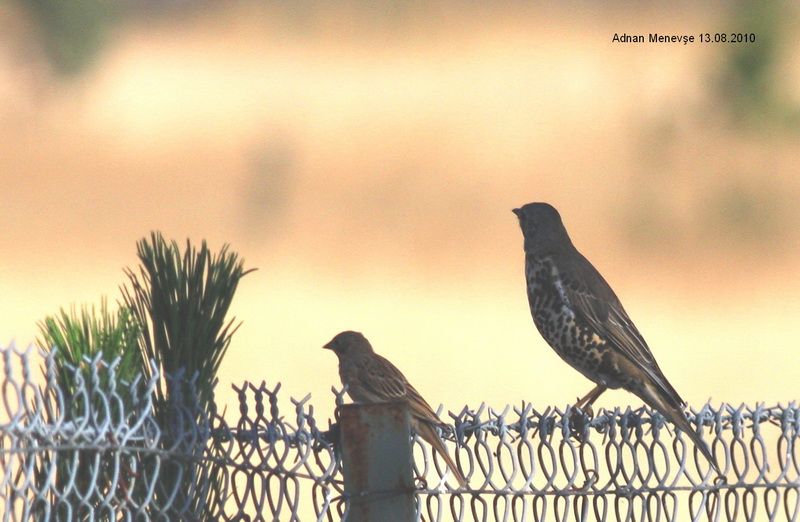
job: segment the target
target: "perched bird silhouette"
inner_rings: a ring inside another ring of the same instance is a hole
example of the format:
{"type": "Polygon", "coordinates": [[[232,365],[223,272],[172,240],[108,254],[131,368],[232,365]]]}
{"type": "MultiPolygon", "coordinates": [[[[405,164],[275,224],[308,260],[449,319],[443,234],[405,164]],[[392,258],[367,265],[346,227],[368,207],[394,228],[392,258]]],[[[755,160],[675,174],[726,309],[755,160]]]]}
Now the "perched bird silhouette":
{"type": "Polygon", "coordinates": [[[375,353],[370,343],[360,332],[345,331],[336,335],[324,348],[332,350],[337,356],[339,361],[339,372],[342,383],[347,386],[347,392],[355,402],[368,404],[389,401],[404,400],[408,401],[412,428],[421,438],[429,443],[442,457],[462,488],[466,483],[466,479],[449,455],[434,426],[443,424],[430,406],[397,368],[385,358],[375,353]]]}
{"type": "Polygon", "coordinates": [[[615,293],[597,270],[573,245],[556,209],[547,203],[530,203],[513,210],[518,218],[524,236],[525,266],[528,299],[533,320],[541,335],[559,356],[597,385],[576,406],[587,408],[608,388],[622,388],[636,395],[687,434],[720,476],[720,468],[708,447],[684,416],[685,403],[663,374],[645,341],[629,317],[615,293]]]}

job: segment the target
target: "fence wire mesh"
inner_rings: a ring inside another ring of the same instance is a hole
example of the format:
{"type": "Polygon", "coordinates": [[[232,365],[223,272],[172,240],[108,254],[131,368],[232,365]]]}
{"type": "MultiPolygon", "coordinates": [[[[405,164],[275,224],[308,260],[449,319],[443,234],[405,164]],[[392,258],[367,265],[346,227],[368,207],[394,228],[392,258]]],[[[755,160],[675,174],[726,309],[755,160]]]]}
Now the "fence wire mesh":
{"type": "MultiPolygon", "coordinates": [[[[87,360],[83,366],[68,369],[69,383],[57,372],[54,356],[9,348],[0,351],[2,370],[0,421],[0,508],[4,520],[173,520],[332,521],[346,518],[349,503],[343,487],[337,425],[328,420],[320,427],[308,397],[290,402],[295,410],[283,416],[279,406],[279,386],[245,384],[235,388],[239,403],[238,418],[230,424],[215,411],[201,412],[193,399],[191,379],[175,402],[168,426],[159,426],[153,415],[157,371],[152,379],[124,382],[115,378],[116,361],[87,360]]],[[[712,521],[800,520],[800,412],[794,403],[782,406],[705,406],[689,416],[711,447],[726,476],[720,480],[684,434],[676,433],[661,415],[646,409],[602,410],[591,417],[571,408],[537,410],[528,403],[497,410],[484,406],[449,414],[451,422],[443,433],[451,453],[470,484],[458,490],[440,458],[422,441],[413,439],[417,521],[712,521]]],[[[336,391],[333,399],[340,405],[345,397],[336,391]]]]}

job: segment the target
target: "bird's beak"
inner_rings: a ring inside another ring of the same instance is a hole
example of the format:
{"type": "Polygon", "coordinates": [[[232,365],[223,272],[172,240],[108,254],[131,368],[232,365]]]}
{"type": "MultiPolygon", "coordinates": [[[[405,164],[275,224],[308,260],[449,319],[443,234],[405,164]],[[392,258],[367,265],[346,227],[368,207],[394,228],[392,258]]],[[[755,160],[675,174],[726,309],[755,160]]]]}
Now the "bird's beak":
{"type": "Polygon", "coordinates": [[[323,350],[324,349],[332,350],[333,348],[331,341],[323,346],[323,350]]]}
{"type": "Polygon", "coordinates": [[[519,208],[515,208],[511,210],[518,218],[521,217],[521,209],[519,208]]]}

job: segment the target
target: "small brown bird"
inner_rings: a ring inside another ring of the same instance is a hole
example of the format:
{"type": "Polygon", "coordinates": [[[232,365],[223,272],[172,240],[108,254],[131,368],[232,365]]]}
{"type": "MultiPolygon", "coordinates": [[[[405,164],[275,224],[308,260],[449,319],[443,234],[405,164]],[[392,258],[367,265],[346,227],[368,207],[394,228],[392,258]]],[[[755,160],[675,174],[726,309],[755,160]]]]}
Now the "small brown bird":
{"type": "Polygon", "coordinates": [[[683,409],[685,403],[663,374],[645,341],[629,317],[615,293],[597,270],[573,245],[556,209],[547,203],[530,203],[513,210],[518,218],[524,236],[525,266],[528,299],[533,320],[541,335],[560,357],[598,386],[576,404],[580,407],[588,407],[608,388],[622,388],[636,395],[687,434],[720,475],[720,468],[708,447],[686,419],[683,409]]]}
{"type": "Polygon", "coordinates": [[[360,332],[345,331],[336,335],[324,348],[332,350],[337,356],[339,361],[339,372],[342,383],[347,386],[347,392],[355,402],[366,404],[399,400],[406,400],[409,405],[412,429],[424,440],[428,442],[442,457],[461,486],[466,485],[466,480],[449,455],[434,426],[443,424],[430,406],[397,368],[385,358],[375,353],[370,343],[360,332]]]}

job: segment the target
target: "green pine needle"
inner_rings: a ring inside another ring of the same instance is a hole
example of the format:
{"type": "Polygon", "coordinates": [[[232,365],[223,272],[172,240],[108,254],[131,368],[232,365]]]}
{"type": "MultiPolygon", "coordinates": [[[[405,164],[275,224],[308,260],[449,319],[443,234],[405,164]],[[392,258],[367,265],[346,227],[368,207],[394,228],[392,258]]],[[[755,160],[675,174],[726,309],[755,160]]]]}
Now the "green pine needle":
{"type": "Polygon", "coordinates": [[[143,369],[143,361],[137,349],[140,329],[128,307],[121,307],[115,312],[109,311],[106,299],[102,299],[99,309],[83,306],[78,312],[74,306],[68,311],[62,308],[58,314],[47,317],[38,324],[40,335],[36,341],[37,345],[47,351],[56,350],[55,356],[58,380],[64,391],[74,391],[74,374],[67,369],[67,365],[77,368],[83,368],[88,360],[101,353],[104,361],[108,362],[120,356],[120,362],[116,370],[117,378],[130,383],[143,369]]]}
{"type": "MultiPolygon", "coordinates": [[[[82,400],[72,400],[77,394],[82,393],[94,397],[87,386],[96,376],[100,390],[115,389],[122,403],[104,402],[95,396],[92,407],[114,418],[133,410],[132,391],[126,386],[143,372],[144,361],[138,349],[140,330],[130,309],[123,306],[114,312],[109,311],[106,300],[102,299],[99,309],[84,306],[78,311],[74,306],[68,311],[62,308],[58,314],[47,317],[38,324],[40,335],[35,342],[41,348],[54,354],[56,384],[63,394],[63,401],[53,401],[63,409],[53,413],[50,422],[62,422],[58,419],[84,419],[93,415],[82,400]],[[120,359],[112,372],[90,366],[98,353],[104,363],[110,363],[116,358],[120,359]],[[78,378],[83,382],[79,387],[78,378]]],[[[46,453],[37,458],[32,458],[27,464],[34,470],[35,482],[41,489],[53,479],[51,470],[55,467],[55,491],[69,491],[61,501],[78,502],[78,493],[95,488],[99,491],[107,491],[116,481],[113,457],[87,450],[61,450],[56,454],[46,453]]],[[[43,503],[36,506],[33,514],[36,519],[45,519],[46,507],[43,503]]],[[[131,492],[132,498],[141,501],[148,494],[140,488],[131,492]]],[[[51,510],[60,509],[53,493],[49,493],[51,510]]],[[[94,508],[98,507],[101,499],[93,495],[88,502],[94,508]]],[[[72,517],[80,521],[89,520],[85,514],[72,517]]]]}
{"type": "MultiPolygon", "coordinates": [[[[169,448],[179,441],[172,438],[180,436],[180,428],[174,428],[176,421],[176,407],[191,410],[192,404],[184,403],[192,392],[192,403],[202,409],[191,422],[204,422],[213,411],[213,393],[220,364],[239,325],[226,317],[240,279],[252,270],[244,270],[242,261],[225,244],[217,255],[210,253],[205,240],[198,251],[188,240],[183,253],[175,241],[167,243],[160,233],[153,232],[149,239],[141,239],[137,245],[141,264],[138,271],[126,270],[130,285],[121,288],[125,304],[129,307],[140,326],[139,348],[143,359],[155,361],[160,374],[188,379],[195,377],[196,389],[187,388],[185,381],[160,379],[156,391],[155,416],[162,429],[162,447],[169,448]]],[[[181,493],[173,505],[192,504],[191,512],[202,520],[217,520],[213,507],[220,505],[218,497],[225,476],[217,464],[211,464],[205,468],[198,467],[191,492],[181,493]],[[199,485],[205,481],[206,489],[199,485]]],[[[156,497],[170,498],[175,482],[187,478],[162,467],[156,497]]],[[[149,367],[146,375],[153,377],[149,367]]]]}
{"type": "MultiPolygon", "coordinates": [[[[175,375],[182,371],[187,378],[197,375],[201,406],[206,407],[210,405],[219,367],[239,324],[234,324],[234,319],[225,320],[240,278],[253,270],[244,270],[242,261],[225,244],[217,255],[211,254],[204,240],[199,251],[187,241],[183,254],[175,241],[167,243],[160,233],[153,232],[149,240],[141,239],[137,245],[141,265],[138,272],[125,270],[131,287],[122,287],[123,300],[132,310],[142,329],[139,345],[144,358],[156,361],[162,374],[175,375]]],[[[168,399],[169,393],[163,380],[158,391],[162,400],[168,399]]]]}

